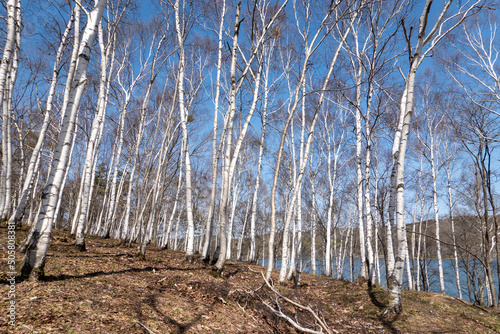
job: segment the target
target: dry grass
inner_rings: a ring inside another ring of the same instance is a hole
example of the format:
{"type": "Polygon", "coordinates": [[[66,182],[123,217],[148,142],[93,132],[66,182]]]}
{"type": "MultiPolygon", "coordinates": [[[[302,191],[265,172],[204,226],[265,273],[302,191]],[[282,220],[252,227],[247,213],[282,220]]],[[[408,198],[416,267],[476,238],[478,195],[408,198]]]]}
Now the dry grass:
{"type": "MultiPolygon", "coordinates": [[[[118,241],[87,237],[87,252],[78,252],[72,247],[73,239],[64,231],[54,231],[48,255],[44,280],[37,283],[26,281],[16,283],[16,328],[9,327],[6,322],[0,322],[0,332],[25,333],[280,333],[296,333],[290,325],[270,312],[263,302],[276,306],[273,292],[264,286],[259,271],[265,268],[245,263],[229,261],[221,277],[213,277],[211,268],[197,259],[191,264],[184,261],[184,253],[148,247],[147,259],[142,261],[134,256],[135,249],[117,245],[118,241]]],[[[480,308],[454,298],[438,294],[411,292],[403,292],[403,312],[398,318],[380,319],[379,315],[387,303],[387,295],[384,289],[375,287],[369,291],[364,281],[349,282],[316,275],[302,274],[302,286],[294,289],[292,282],[275,287],[280,293],[304,305],[311,306],[334,331],[341,333],[489,333],[500,332],[500,318],[498,313],[490,309],[480,308]]],[[[284,313],[304,326],[315,330],[319,329],[309,313],[278,300],[284,313]]],[[[0,313],[3,321],[7,312],[6,275],[2,274],[0,285],[5,293],[0,298],[0,313]]],[[[2,242],[1,257],[2,273],[6,272],[5,228],[1,228],[2,242]]],[[[25,232],[18,231],[19,240],[25,232]]]]}

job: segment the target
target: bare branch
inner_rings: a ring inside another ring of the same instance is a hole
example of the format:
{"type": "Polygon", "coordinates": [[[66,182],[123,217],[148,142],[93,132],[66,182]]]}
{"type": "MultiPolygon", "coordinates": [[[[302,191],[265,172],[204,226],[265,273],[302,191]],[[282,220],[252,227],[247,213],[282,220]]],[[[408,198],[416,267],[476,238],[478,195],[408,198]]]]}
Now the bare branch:
{"type": "MultiPolygon", "coordinates": [[[[281,310],[276,310],[268,304],[264,302],[265,305],[269,308],[277,315],[283,318],[289,322],[293,326],[299,330],[308,333],[323,333],[323,329],[327,333],[331,334],[332,333],[338,333],[335,329],[330,329],[328,325],[324,322],[310,306],[305,306],[298,303],[284,296],[277,291],[273,287],[266,278],[263,272],[261,270],[261,274],[265,283],[276,295],[292,305],[304,310],[308,311],[314,318],[318,323],[322,329],[320,332],[305,328],[301,326],[296,322],[292,319],[281,312],[281,310]]],[[[277,299],[276,302],[279,306],[277,299]]]]}

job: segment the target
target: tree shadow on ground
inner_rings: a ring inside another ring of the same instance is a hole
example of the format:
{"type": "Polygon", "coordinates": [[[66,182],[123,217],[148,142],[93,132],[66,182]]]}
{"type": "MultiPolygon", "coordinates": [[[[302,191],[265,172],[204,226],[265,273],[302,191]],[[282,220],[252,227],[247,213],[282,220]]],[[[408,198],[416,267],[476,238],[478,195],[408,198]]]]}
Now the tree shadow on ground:
{"type": "Polygon", "coordinates": [[[234,270],[229,270],[229,268],[225,268],[224,273],[225,271],[224,276],[225,278],[229,278],[237,274],[242,271],[242,268],[239,267],[234,270]]]}
{"type": "Polygon", "coordinates": [[[158,293],[157,295],[157,291],[148,294],[145,299],[145,303],[152,308],[155,313],[162,318],[164,322],[172,325],[177,327],[178,333],[185,333],[192,327],[198,323],[202,319],[202,314],[198,314],[192,321],[184,324],[179,322],[172,318],[167,316],[161,311],[159,309],[157,305],[157,299],[158,293]]]}
{"type": "MultiPolygon", "coordinates": [[[[157,267],[148,266],[144,268],[133,268],[117,271],[108,271],[106,272],[101,270],[99,271],[89,273],[81,274],[70,275],[66,274],[54,275],[47,275],[40,278],[40,282],[46,282],[63,281],[73,279],[94,278],[92,277],[108,276],[116,274],[121,274],[138,272],[142,272],[166,270],[183,271],[190,272],[196,270],[201,270],[204,268],[181,268],[165,266],[157,267]]],[[[29,281],[29,278],[23,278],[17,275],[16,279],[16,283],[20,283],[25,281],[29,281]]],[[[6,285],[10,284],[10,282],[2,278],[0,281],[0,285],[6,285]]]]}
{"type": "Polygon", "coordinates": [[[369,296],[372,303],[378,308],[380,312],[379,317],[380,321],[382,321],[383,325],[392,333],[400,333],[394,326],[394,322],[398,320],[400,314],[391,314],[387,316],[382,316],[382,312],[388,307],[388,295],[386,290],[378,286],[369,286],[367,290],[369,296]]]}

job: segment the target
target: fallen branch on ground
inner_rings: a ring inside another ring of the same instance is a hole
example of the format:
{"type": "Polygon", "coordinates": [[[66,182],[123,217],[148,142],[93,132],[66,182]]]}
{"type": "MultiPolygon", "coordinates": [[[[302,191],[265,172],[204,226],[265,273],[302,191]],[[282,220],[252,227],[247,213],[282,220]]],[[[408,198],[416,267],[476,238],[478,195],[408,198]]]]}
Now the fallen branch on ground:
{"type": "Polygon", "coordinates": [[[275,295],[300,309],[308,311],[314,318],[317,322],[321,328],[321,331],[317,331],[307,328],[303,327],[298,323],[282,312],[277,298],[274,300],[279,310],[274,309],[272,306],[265,302],[263,302],[273,313],[280,317],[284,319],[295,328],[300,331],[307,333],[311,333],[318,334],[325,332],[329,334],[338,333],[338,331],[329,328],[329,326],[318,315],[310,306],[305,306],[298,303],[284,296],[274,289],[274,288],[268,281],[265,277],[262,271],[260,272],[265,283],[275,294],[275,295]]]}

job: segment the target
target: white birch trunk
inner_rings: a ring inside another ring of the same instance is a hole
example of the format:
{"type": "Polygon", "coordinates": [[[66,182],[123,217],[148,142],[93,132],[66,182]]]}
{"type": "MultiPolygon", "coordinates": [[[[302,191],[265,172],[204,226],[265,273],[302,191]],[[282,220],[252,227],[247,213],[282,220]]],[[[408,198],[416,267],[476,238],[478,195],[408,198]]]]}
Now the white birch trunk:
{"type": "Polygon", "coordinates": [[[179,48],[178,81],[177,89],[178,89],[181,126],[183,135],[186,176],[186,207],[187,221],[188,225],[186,239],[187,244],[186,253],[186,258],[189,262],[193,260],[194,252],[194,226],[193,215],[192,192],[192,186],[191,165],[189,147],[189,142],[187,126],[188,116],[188,110],[186,109],[184,92],[185,60],[185,55],[184,44],[186,36],[185,28],[184,24],[181,28],[180,15],[179,0],[176,0],[174,5],[175,17],[175,24],[179,48]]]}
{"type": "Polygon", "coordinates": [[[441,293],[445,294],[445,290],[443,268],[442,257],[441,253],[440,232],[439,210],[438,205],[437,182],[437,159],[435,155],[434,142],[434,135],[431,129],[431,124],[428,124],[429,131],[431,142],[429,147],[430,151],[431,174],[432,178],[433,206],[434,210],[435,222],[436,252],[438,263],[438,273],[439,277],[440,289],[441,293]]]}
{"type": "MultiPolygon", "coordinates": [[[[359,236],[360,252],[360,277],[367,278],[366,252],[365,231],[364,225],[363,186],[364,181],[362,171],[362,159],[361,155],[362,147],[362,141],[361,134],[362,136],[361,113],[360,107],[361,93],[361,73],[358,73],[356,86],[357,104],[355,116],[356,128],[356,165],[357,187],[356,197],[357,211],[357,223],[359,236]]],[[[358,72],[362,72],[362,67],[360,67],[358,72]]]]}
{"type": "Polygon", "coordinates": [[[226,1],[222,0],[222,7],[220,17],[218,35],[217,71],[216,76],[215,93],[213,126],[212,147],[212,180],[210,200],[207,217],[205,234],[205,238],[201,255],[202,259],[205,260],[209,258],[209,252],[212,234],[212,226],[214,222],[214,216],[217,185],[217,175],[220,152],[218,148],[217,139],[219,104],[219,99],[221,82],[222,59],[224,22],[226,11],[226,1]]]}
{"type": "Polygon", "coordinates": [[[229,226],[227,236],[226,257],[227,259],[231,259],[231,249],[232,243],[233,229],[236,210],[236,208],[239,196],[240,195],[239,182],[238,182],[234,184],[232,192],[231,209],[229,221],[229,226]]]}
{"type": "MultiPolygon", "coordinates": [[[[316,230],[317,232],[316,219],[317,212],[316,205],[316,201],[315,196],[316,198],[315,185],[315,174],[313,177],[311,174],[310,178],[312,197],[312,201],[311,224],[311,254],[310,258],[311,262],[311,270],[312,274],[316,274],[317,269],[316,266],[316,230]]],[[[311,157],[311,163],[312,161],[312,155],[311,157]]]]}
{"type": "MultiPolygon", "coordinates": [[[[114,223],[116,215],[117,199],[120,198],[121,192],[117,190],[118,169],[120,165],[120,159],[122,154],[124,139],[124,134],[125,120],[129,104],[131,100],[133,92],[144,73],[146,65],[141,66],[139,73],[132,80],[129,86],[126,88],[122,83],[120,75],[127,63],[127,57],[124,57],[123,61],[120,65],[117,71],[117,82],[123,92],[124,98],[123,102],[120,106],[120,112],[118,130],[118,146],[115,153],[114,162],[113,166],[111,167],[113,171],[113,175],[111,183],[111,188],[110,199],[106,215],[106,226],[103,235],[105,238],[109,237],[110,229],[111,225],[114,223]]],[[[122,189],[121,184],[122,186],[126,174],[124,169],[122,175],[118,189],[122,189]]],[[[118,238],[121,238],[121,228],[118,228],[118,238]]],[[[128,165],[128,161],[125,165],[128,165]]]]}
{"type": "Polygon", "coordinates": [[[174,244],[173,248],[174,250],[178,250],[178,233],[180,222],[181,215],[183,207],[181,207],[177,216],[176,225],[175,224],[174,240],[173,244],[174,244]]]}
{"type": "Polygon", "coordinates": [[[249,125],[257,106],[262,70],[262,58],[258,59],[258,68],[255,77],[253,96],[253,100],[248,113],[245,119],[234,148],[231,153],[235,111],[236,113],[236,95],[243,85],[244,79],[251,68],[252,62],[269,29],[288,1],[285,1],[265,26],[254,47],[251,55],[248,60],[239,80],[236,80],[236,67],[239,30],[241,21],[239,19],[241,2],[237,7],[235,18],[230,74],[231,80],[231,84],[228,113],[226,127],[226,150],[224,156],[222,178],[222,191],[219,214],[220,214],[220,226],[219,230],[220,238],[220,256],[215,266],[216,270],[220,273],[224,267],[226,251],[226,239],[227,209],[229,197],[229,190],[231,186],[236,165],[245,136],[249,125]]]}
{"type": "Polygon", "coordinates": [[[6,5],[7,7],[7,35],[0,67],[0,101],[5,101],[2,104],[2,163],[0,174],[0,220],[8,220],[11,207],[11,189],[12,157],[10,131],[11,117],[9,104],[10,98],[10,89],[11,83],[10,80],[13,69],[14,71],[16,52],[18,56],[20,51],[16,51],[20,42],[15,39],[19,36],[17,32],[20,27],[21,22],[16,22],[19,18],[18,11],[20,11],[20,0],[9,0],[6,5]]]}
{"type": "MultiPolygon", "coordinates": [[[[328,152],[327,157],[327,167],[329,187],[329,196],[327,214],[326,238],[325,255],[325,276],[331,276],[332,272],[331,268],[332,264],[331,251],[331,238],[332,218],[333,210],[334,190],[333,186],[334,182],[332,175],[331,168],[331,147],[329,139],[327,145],[328,152]]],[[[336,239],[336,235],[335,233],[334,239],[336,239]]],[[[334,240],[334,244],[337,242],[334,240]]]]}
{"type": "Polygon", "coordinates": [[[404,204],[404,177],[405,157],[409,131],[409,126],[413,105],[413,93],[415,78],[416,68],[413,64],[407,79],[400,108],[401,111],[400,118],[403,122],[401,134],[401,139],[397,154],[395,181],[392,185],[396,184],[396,228],[397,248],[393,270],[389,277],[389,286],[390,304],[388,310],[394,310],[398,315],[401,311],[401,293],[403,278],[404,263],[406,256],[407,249],[406,236],[404,204]]]}
{"type": "Polygon", "coordinates": [[[371,285],[375,284],[375,267],[373,249],[373,230],[374,226],[373,222],[373,218],[371,210],[371,193],[370,189],[371,179],[371,163],[372,143],[371,114],[371,108],[373,89],[373,87],[370,83],[368,90],[367,104],[366,108],[365,121],[366,143],[365,164],[365,180],[364,199],[366,219],[366,247],[368,278],[370,286],[371,285]]]}
{"type": "MultiPolygon", "coordinates": [[[[120,238],[122,243],[131,240],[129,228],[130,221],[131,203],[132,192],[134,187],[135,173],[136,173],[139,156],[139,150],[143,135],[146,115],[146,111],[149,100],[157,74],[157,65],[160,49],[164,41],[163,36],[158,42],[154,56],[151,65],[150,76],[148,84],[141,108],[138,133],[136,139],[135,147],[132,162],[132,166],[129,178],[129,182],[126,200],[125,214],[123,220],[123,225],[120,229],[121,233],[120,238]]],[[[153,46],[153,41],[151,44],[151,49],[153,46]]]]}
{"type": "Polygon", "coordinates": [[[245,213],[243,226],[242,229],[238,243],[237,248],[237,252],[236,259],[241,262],[242,250],[243,241],[245,234],[246,228],[248,221],[249,213],[251,205],[252,204],[249,198],[247,198],[247,205],[245,213]]]}
{"type": "Polygon", "coordinates": [[[456,241],[455,224],[454,220],[453,205],[452,193],[451,188],[451,176],[450,169],[446,165],[445,169],[447,176],[447,186],[448,196],[449,216],[451,227],[453,247],[454,259],[455,278],[456,282],[457,290],[459,298],[462,299],[462,291],[460,283],[459,267],[458,262],[458,255],[456,241]]]}
{"type": "MultiPolygon", "coordinates": [[[[316,46],[316,42],[327,20],[334,9],[332,6],[323,19],[310,42],[307,44],[308,36],[302,35],[306,42],[304,55],[304,59],[297,85],[293,94],[293,102],[290,108],[288,117],[283,127],[279,146],[277,156],[273,182],[271,193],[271,221],[268,252],[268,264],[266,272],[266,278],[268,281],[271,277],[274,259],[274,244],[276,229],[276,193],[280,168],[285,140],[288,128],[293,119],[296,110],[300,101],[300,94],[308,67],[309,60],[318,45],[322,42],[323,38],[320,38],[320,42],[316,46]]],[[[345,38],[345,35],[340,44],[342,45],[345,38]]],[[[286,262],[284,267],[282,262],[282,268],[286,267],[286,262]]],[[[335,55],[333,59],[337,59],[335,55]]],[[[324,95],[324,90],[321,91],[324,95]]],[[[340,52],[338,48],[337,53],[340,52]]],[[[280,272],[280,278],[282,275],[280,272]]]]}
{"type": "MultiPolygon", "coordinates": [[[[147,244],[152,240],[153,229],[156,233],[158,225],[158,219],[157,214],[160,210],[158,203],[160,196],[164,191],[165,184],[170,181],[164,180],[168,163],[168,154],[169,148],[173,145],[177,126],[174,130],[174,119],[173,115],[174,113],[175,103],[173,103],[167,116],[168,122],[166,129],[163,130],[164,132],[159,153],[158,166],[154,182],[153,189],[152,188],[154,194],[152,199],[149,217],[146,229],[147,234],[143,239],[140,255],[144,258],[145,256],[147,244]]],[[[162,111],[162,105],[158,109],[160,114],[162,111]]],[[[162,119],[158,116],[158,120],[162,119]]],[[[175,100],[175,93],[174,95],[174,102],[175,100]]],[[[157,127],[159,127],[158,123],[157,127]]]]}
{"type": "MultiPolygon", "coordinates": [[[[407,76],[405,80],[405,86],[402,97],[400,107],[400,119],[398,129],[394,140],[393,153],[393,171],[391,175],[391,195],[396,194],[396,231],[398,243],[394,269],[392,273],[389,277],[389,286],[390,304],[384,314],[394,311],[398,314],[402,312],[401,305],[401,299],[402,277],[407,249],[404,210],[404,173],[405,157],[408,139],[410,121],[413,111],[414,89],[416,72],[423,60],[444,37],[447,34],[463,22],[464,19],[469,16],[469,12],[474,9],[479,2],[471,3],[467,3],[460,7],[457,12],[452,15],[459,19],[452,21],[451,18],[443,19],[451,4],[451,1],[444,4],[444,6],[430,32],[426,35],[426,29],[432,2],[432,0],[427,0],[419,21],[418,37],[416,46],[414,52],[410,51],[410,68],[407,76]],[[453,22],[451,27],[446,29],[442,27],[448,22],[453,22]],[[423,53],[423,47],[430,42],[430,46],[423,53]]],[[[393,209],[389,210],[391,222],[393,220],[394,204],[394,196],[389,206],[393,209]]]]}
{"type": "MultiPolygon", "coordinates": [[[[295,262],[295,253],[292,254],[290,269],[287,279],[291,279],[292,274],[294,269],[296,270],[295,266],[297,266],[297,275],[300,275],[300,272],[302,272],[302,184],[298,185],[295,183],[297,182],[295,170],[296,166],[295,159],[295,149],[294,151],[294,172],[293,174],[294,178],[293,182],[295,187],[299,186],[298,187],[297,202],[297,214],[296,218],[297,228],[297,246],[292,245],[292,250],[297,253],[298,261],[297,265],[295,262]]],[[[300,140],[300,145],[299,160],[301,163],[304,158],[304,138],[306,126],[306,116],[305,97],[302,100],[302,110],[300,140]]],[[[302,93],[304,97],[306,94],[306,84],[305,79],[302,83],[302,93]]],[[[294,144],[293,136],[292,138],[292,148],[294,144]]],[[[294,232],[294,239],[295,237],[295,231],[294,232]]],[[[295,224],[293,229],[295,230],[295,224]]]]}
{"type": "MultiPolygon", "coordinates": [[[[286,213],[286,217],[283,234],[282,253],[282,261],[279,281],[284,282],[286,275],[286,269],[288,265],[288,258],[287,254],[288,246],[288,234],[295,203],[301,188],[303,177],[309,156],[310,149],[313,137],[314,131],[325,96],[328,84],[339,54],[352,25],[352,23],[342,37],[340,41],[329,65],[329,68],[324,80],[318,102],[315,107],[313,120],[309,128],[308,135],[305,146],[303,159],[300,163],[299,173],[297,179],[290,203],[286,213]]],[[[357,11],[353,13],[352,21],[357,15],[357,11]]]]}
{"type": "Polygon", "coordinates": [[[183,182],[182,177],[182,171],[184,151],[184,142],[182,141],[181,145],[180,154],[178,162],[178,166],[179,174],[177,188],[174,202],[166,230],[164,230],[165,240],[163,247],[168,249],[171,245],[170,241],[170,235],[172,227],[175,217],[175,215],[179,200],[181,187],[183,182]]]}
{"type": "Polygon", "coordinates": [[[230,72],[231,82],[231,86],[229,102],[229,108],[227,118],[227,130],[225,142],[225,150],[223,162],[222,181],[222,190],[219,213],[220,217],[219,228],[219,236],[220,252],[219,257],[215,266],[219,272],[221,272],[225,263],[227,250],[226,249],[227,245],[226,234],[228,200],[230,195],[229,193],[231,185],[230,168],[230,163],[234,122],[234,116],[236,108],[235,104],[236,102],[237,87],[236,76],[236,68],[238,41],[240,25],[241,22],[239,18],[241,7],[241,3],[238,3],[236,11],[233,36],[233,41],[231,59],[231,67],[230,72]]]}
{"type": "Polygon", "coordinates": [[[264,145],[266,126],[266,116],[267,96],[268,92],[267,87],[267,74],[264,80],[264,92],[265,96],[264,103],[264,109],[262,117],[262,131],[259,146],[258,168],[255,182],[255,186],[253,194],[252,203],[252,207],[250,223],[250,249],[248,257],[248,262],[255,262],[256,256],[256,222],[257,214],[258,196],[260,185],[260,179],[262,170],[262,166],[264,149],[264,145]]]}
{"type": "Polygon", "coordinates": [[[21,2],[18,0],[16,10],[16,23],[15,27],[16,35],[16,40],[14,46],[14,50],[12,58],[12,62],[8,78],[8,87],[3,97],[7,104],[7,108],[9,116],[6,138],[8,136],[7,145],[7,150],[8,160],[5,189],[6,188],[5,204],[2,216],[2,220],[8,220],[11,214],[12,208],[15,204],[12,200],[12,141],[10,121],[11,122],[13,114],[13,107],[12,103],[14,87],[17,79],[19,64],[20,53],[21,33],[22,26],[21,13],[21,2]]]}
{"type": "Polygon", "coordinates": [[[99,21],[100,21],[107,2],[106,0],[97,0],[94,8],[88,15],[88,21],[79,48],[79,55],[68,101],[67,107],[69,112],[65,113],[63,123],[54,154],[50,175],[42,194],[42,202],[41,211],[35,227],[34,237],[27,249],[22,270],[22,275],[36,280],[43,272],[46,253],[48,248],[55,210],[59,195],[59,190],[70,159],[70,148],[75,126],[75,122],[80,101],[82,96],[86,81],[86,75],[89,59],[91,49],[99,21]]]}
{"type": "Polygon", "coordinates": [[[88,215],[95,174],[95,169],[99,152],[100,140],[101,140],[107,106],[107,102],[109,87],[109,82],[108,71],[113,72],[113,60],[108,68],[111,50],[109,43],[105,48],[103,37],[102,23],[99,23],[98,32],[98,37],[101,54],[101,68],[98,100],[97,113],[94,118],[87,147],[84,170],[85,176],[81,175],[84,182],[81,203],[81,208],[79,213],[77,229],[76,230],[75,247],[81,251],[85,251],[85,229],[88,223],[88,215]]]}
{"type": "MultiPolygon", "coordinates": [[[[349,264],[350,272],[350,281],[353,282],[354,280],[354,271],[353,244],[354,235],[352,232],[352,227],[350,227],[351,233],[352,234],[350,238],[349,247],[349,256],[350,266],[349,264]]],[[[346,241],[346,246],[347,244],[347,239],[346,241]]]]}

